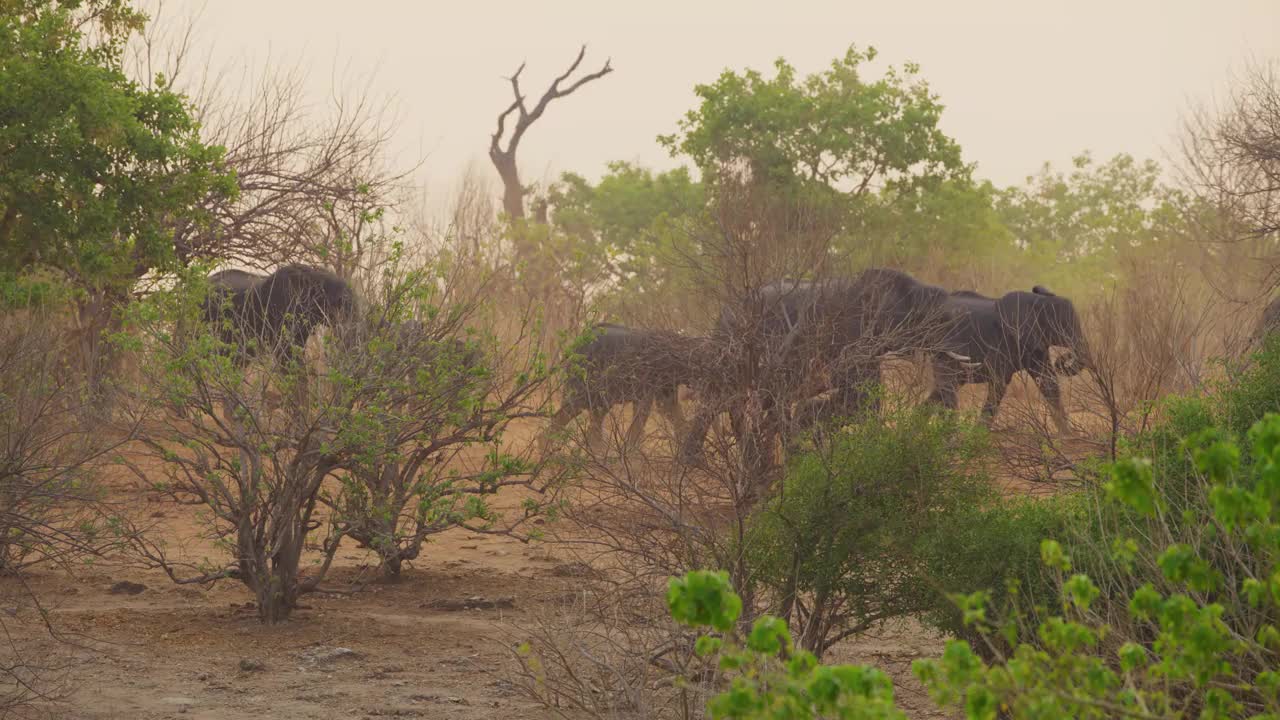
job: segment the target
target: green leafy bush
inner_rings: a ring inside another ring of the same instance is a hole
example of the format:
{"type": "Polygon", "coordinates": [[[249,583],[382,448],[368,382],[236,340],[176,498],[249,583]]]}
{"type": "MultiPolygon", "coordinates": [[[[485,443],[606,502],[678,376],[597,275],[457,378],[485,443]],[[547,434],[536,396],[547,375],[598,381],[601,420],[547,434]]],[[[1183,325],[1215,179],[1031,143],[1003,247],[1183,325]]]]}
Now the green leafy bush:
{"type": "MultiPolygon", "coordinates": [[[[1159,535],[1116,538],[1111,560],[1142,584],[1123,597],[1112,594],[1073,564],[1069,547],[1048,538],[1038,544],[1040,559],[1058,590],[1055,605],[1034,619],[1034,633],[1028,641],[1017,636],[1019,616],[995,628],[987,617],[988,592],[954,596],[964,620],[986,640],[1000,635],[1013,650],[988,663],[965,640],[950,640],[941,658],[916,661],[913,669],[940,707],[962,707],[968,718],[1022,717],[1045,718],[1280,718],[1280,414],[1267,414],[1247,432],[1252,456],[1241,453],[1239,440],[1221,429],[1207,428],[1184,439],[1182,447],[1192,459],[1207,501],[1199,542],[1171,542],[1159,535]],[[1118,606],[1127,614],[1127,622],[1114,622],[1118,606]]],[[[729,688],[708,703],[713,718],[904,717],[894,706],[892,681],[877,669],[854,666],[821,666],[810,652],[793,648],[786,621],[767,615],[758,619],[744,638],[737,622],[742,608],[724,573],[695,572],[670,583],[668,605],[677,622],[718,631],[697,640],[697,652],[725,673],[729,688]]],[[[1168,508],[1149,459],[1130,456],[1114,465],[1105,490],[1108,503],[1154,521],[1168,508]]]]}
{"type": "Polygon", "coordinates": [[[496,341],[470,325],[482,308],[478,298],[439,291],[433,266],[400,268],[364,296],[377,298],[359,314],[330,327],[319,357],[303,362],[280,362],[268,352],[235,363],[235,354],[257,337],[243,326],[225,336],[200,320],[199,306],[208,283],[196,273],[195,282],[156,292],[129,307],[129,330],[119,340],[140,353],[141,379],[126,389],[129,410],[143,420],[136,451],[153,469],[147,474],[154,490],[205,506],[208,530],[229,560],[205,563],[195,576],[158,542],[140,537],[134,547],[141,559],[180,580],[208,582],[234,577],[255,593],[262,621],[281,622],[298,605],[298,598],[319,588],[344,537],[375,550],[387,575],[398,575],[403,561],[415,559],[429,536],[465,523],[471,530],[512,533],[551,511],[554,489],[550,480],[534,485],[535,463],[503,451],[503,434],[513,419],[540,413],[540,387],[548,374],[538,354],[507,354],[505,366],[491,360],[496,341]],[[510,484],[530,489],[518,510],[502,518],[488,506],[485,497],[510,484]],[[302,554],[318,542],[321,552],[316,567],[304,573],[302,554]],[[479,449],[488,452],[464,465],[450,461],[479,449]],[[329,506],[328,523],[318,521],[322,504],[329,506]],[[169,411],[181,413],[184,422],[172,422],[169,411]]]}
{"type": "Polygon", "coordinates": [[[234,177],[223,168],[224,149],[202,142],[196,109],[160,75],[144,85],[126,76],[124,58],[129,39],[145,30],[147,17],[127,0],[87,0],[57,3],[46,0],[5,0],[0,3],[0,115],[6,119],[0,129],[0,230],[0,298],[6,298],[30,270],[50,269],[85,290],[130,283],[148,269],[171,267],[177,259],[173,226],[206,219],[197,206],[208,197],[231,197],[237,192],[234,177]]]}
{"type": "MultiPolygon", "coordinates": [[[[1159,478],[1151,459],[1131,456],[1114,465],[1105,492],[1114,512],[1106,517],[1129,521],[1098,527],[1098,538],[1111,538],[1110,564],[1102,585],[1078,568],[1060,544],[1049,539],[1041,543],[1042,561],[1056,574],[1061,596],[1056,612],[1035,619],[1035,638],[1019,641],[1012,653],[989,665],[980,660],[967,642],[951,640],[942,659],[916,662],[916,672],[940,704],[964,704],[969,718],[995,717],[997,708],[1008,708],[1016,717],[1280,717],[1280,464],[1280,415],[1268,413],[1247,432],[1252,458],[1241,452],[1239,439],[1226,430],[1211,427],[1187,436],[1180,446],[1194,465],[1192,492],[1178,494],[1184,508],[1172,510],[1167,488],[1185,488],[1176,478],[1159,478]]],[[[986,622],[985,597],[980,593],[960,599],[968,622],[986,637],[995,632],[986,622]]]]}
{"type": "Polygon", "coordinates": [[[945,516],[936,530],[922,538],[918,546],[924,576],[930,583],[930,602],[919,619],[949,635],[973,641],[987,655],[988,648],[971,626],[965,623],[963,609],[950,599],[951,594],[979,590],[986,592],[989,606],[1009,614],[1019,611],[1036,612],[1052,602],[1058,592],[1052,574],[1044,571],[1038,547],[1042,538],[1066,538],[1087,516],[1086,505],[1077,496],[1059,496],[1048,498],[1011,498],[955,510],[945,516]]]}
{"type": "Polygon", "coordinates": [[[834,643],[891,618],[933,611],[948,601],[927,582],[927,565],[920,549],[942,547],[963,518],[972,518],[979,507],[996,501],[984,469],[987,447],[984,433],[957,415],[923,407],[889,411],[884,419],[869,415],[815,441],[816,447],[793,460],[782,487],[752,518],[745,544],[753,574],[775,600],[777,612],[796,631],[799,645],[820,656],[834,643]]]}
{"type": "Polygon", "coordinates": [[[1225,428],[1234,432],[1243,433],[1266,413],[1280,410],[1280,333],[1272,333],[1266,336],[1259,351],[1252,356],[1246,370],[1237,377],[1230,379],[1230,384],[1218,389],[1221,400],[1218,415],[1219,420],[1225,428]]]}
{"type": "Polygon", "coordinates": [[[906,719],[906,715],[895,707],[892,680],[878,669],[854,665],[821,665],[812,653],[795,649],[785,620],[767,615],[758,618],[745,638],[736,629],[743,601],[733,592],[726,572],[691,571],[683,578],[671,578],[667,595],[668,606],[674,619],[683,624],[716,631],[698,638],[695,651],[709,663],[713,660],[728,677],[728,690],[710,699],[707,709],[712,718],[760,719],[771,718],[815,718],[906,719]]]}

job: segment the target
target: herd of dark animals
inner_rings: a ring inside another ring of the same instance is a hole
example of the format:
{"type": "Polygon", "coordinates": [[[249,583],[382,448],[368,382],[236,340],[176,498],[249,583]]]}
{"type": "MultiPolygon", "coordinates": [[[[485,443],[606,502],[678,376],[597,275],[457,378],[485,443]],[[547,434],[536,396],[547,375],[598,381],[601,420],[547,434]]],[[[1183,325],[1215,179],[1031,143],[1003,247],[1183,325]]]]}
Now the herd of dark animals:
{"type": "MultiPolygon", "coordinates": [[[[580,370],[568,375],[561,405],[546,433],[547,439],[583,412],[590,413],[589,442],[599,442],[605,416],[614,405],[633,403],[636,409],[625,439],[629,446],[639,441],[654,403],[673,425],[685,457],[697,457],[714,416],[727,411],[735,426],[743,421],[743,400],[731,385],[745,371],[772,384],[757,400],[764,415],[787,415],[803,429],[826,418],[848,416],[879,404],[867,388],[879,381],[881,360],[923,352],[932,364],[935,386],[929,400],[956,410],[959,386],[987,382],[989,392],[981,414],[988,422],[995,416],[1010,379],[1019,371],[1028,371],[1045,398],[1060,432],[1071,432],[1056,376],[1074,375],[1091,366],[1091,355],[1072,302],[1040,286],[992,298],[967,290],[950,292],[893,269],[871,268],[849,278],[808,281],[786,279],[753,288],[735,302],[726,302],[710,335],[704,337],[604,323],[593,326],[590,338],[579,350],[580,370]],[[699,408],[689,423],[683,417],[677,397],[681,385],[698,394],[699,408]],[[1052,346],[1067,350],[1055,364],[1049,359],[1052,346]],[[825,372],[826,382],[814,384],[813,376],[825,372]],[[783,405],[798,397],[796,412],[783,405]]],[[[211,290],[203,305],[205,321],[218,324],[223,341],[237,349],[237,362],[243,365],[266,348],[280,361],[294,361],[316,327],[340,325],[353,317],[359,303],[350,285],[331,272],[293,263],[267,275],[227,269],[209,276],[211,290]]],[[[1280,325],[1280,303],[1269,306],[1263,321],[1280,325]]],[[[466,363],[481,361],[474,348],[466,353],[466,363]]],[[[414,337],[410,321],[398,330],[414,337]]]]}
{"type": "Polygon", "coordinates": [[[883,359],[923,352],[931,359],[936,381],[930,400],[956,410],[960,385],[986,382],[989,390],[982,417],[993,419],[1013,374],[1028,370],[1049,403],[1059,430],[1070,432],[1055,374],[1075,375],[1091,365],[1091,356],[1073,304],[1040,286],[992,299],[970,291],[949,292],[892,269],[872,268],[853,277],[814,282],[785,279],[753,289],[737,302],[726,303],[709,338],[695,338],[613,325],[599,325],[595,339],[582,350],[584,372],[569,383],[560,412],[553,418],[552,429],[559,429],[586,409],[593,415],[589,438],[598,438],[603,417],[611,406],[631,402],[637,407],[625,440],[629,445],[638,440],[652,403],[657,401],[682,438],[681,456],[697,458],[712,420],[725,410],[737,427],[742,421],[744,399],[731,386],[745,359],[758,378],[771,378],[772,386],[758,400],[762,413],[776,418],[789,410],[778,405],[791,389],[804,388],[791,419],[802,430],[825,418],[849,416],[879,403],[866,389],[881,380],[880,364],[883,359]],[[700,408],[687,428],[675,399],[680,385],[690,386],[700,397],[700,408]],[[825,387],[807,387],[816,368],[825,368],[829,376],[825,387]],[[1067,350],[1055,365],[1050,360],[1050,347],[1067,350]]]}

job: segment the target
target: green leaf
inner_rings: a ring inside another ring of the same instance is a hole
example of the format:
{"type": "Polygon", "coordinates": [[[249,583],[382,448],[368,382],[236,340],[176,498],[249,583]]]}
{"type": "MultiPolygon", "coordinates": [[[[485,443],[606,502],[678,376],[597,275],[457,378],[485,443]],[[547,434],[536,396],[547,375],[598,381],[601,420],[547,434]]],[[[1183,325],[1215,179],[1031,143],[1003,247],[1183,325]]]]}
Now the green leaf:
{"type": "Polygon", "coordinates": [[[1051,539],[1043,539],[1040,544],[1040,551],[1043,564],[1049,567],[1057,569],[1064,572],[1070,570],[1071,564],[1064,551],[1060,543],[1051,539]]]}
{"type": "Polygon", "coordinates": [[[754,652],[770,655],[776,654],[789,647],[791,639],[785,622],[778,618],[766,615],[756,620],[747,641],[747,647],[754,652]]]}
{"type": "Polygon", "coordinates": [[[667,604],[673,618],[683,624],[695,627],[709,626],[722,632],[731,630],[743,609],[741,599],[732,591],[727,572],[692,571],[681,578],[670,578],[667,596],[667,604]]]}

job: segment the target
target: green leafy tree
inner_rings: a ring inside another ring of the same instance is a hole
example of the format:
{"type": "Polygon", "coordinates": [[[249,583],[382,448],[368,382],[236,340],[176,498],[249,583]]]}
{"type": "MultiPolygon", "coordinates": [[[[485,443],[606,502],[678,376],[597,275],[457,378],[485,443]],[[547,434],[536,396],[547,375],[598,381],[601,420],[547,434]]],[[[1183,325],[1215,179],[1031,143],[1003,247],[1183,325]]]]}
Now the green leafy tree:
{"type": "Polygon", "coordinates": [[[912,188],[930,186],[947,178],[966,177],[970,169],[962,162],[959,145],[937,127],[943,107],[913,64],[889,68],[878,80],[864,78],[864,66],[876,58],[875,48],[862,51],[852,47],[826,71],[801,78],[785,60],[776,60],[773,78],[751,69],[741,73],[726,70],[715,82],[695,87],[701,105],[684,116],[678,132],[659,139],[673,154],[689,156],[713,190],[744,182],[767,189],[770,194],[794,206],[798,215],[811,212],[838,217],[863,209],[886,189],[908,194],[912,188]]]}
{"type": "Polygon", "coordinates": [[[1021,253],[1014,242],[1014,236],[995,205],[1000,192],[989,180],[979,182],[967,177],[957,177],[914,187],[888,189],[881,193],[874,210],[866,214],[854,234],[859,242],[850,248],[858,265],[886,264],[916,270],[942,265],[952,272],[972,274],[977,267],[1007,274],[1019,261],[1021,253]]]}
{"type": "Polygon", "coordinates": [[[1165,253],[1176,247],[1175,240],[1185,236],[1174,191],[1162,182],[1160,166],[1153,161],[1140,162],[1125,153],[1098,164],[1088,152],[1073,158],[1071,172],[1065,173],[1045,164],[1039,173],[1028,178],[1025,186],[1007,188],[997,198],[998,213],[1018,244],[1038,267],[1063,279],[1060,285],[1096,286],[1098,278],[1112,276],[1118,255],[1141,250],[1165,253]]]}
{"type": "Polygon", "coordinates": [[[5,0],[0,6],[0,163],[1,251],[7,270],[26,270],[40,265],[56,268],[78,284],[91,287],[116,284],[173,261],[172,224],[190,219],[188,209],[212,190],[232,192],[232,178],[217,171],[222,149],[203,145],[189,103],[160,77],[153,88],[145,88],[126,76],[121,66],[122,47],[131,34],[141,29],[146,18],[124,1],[68,2],[5,0]],[[88,36],[93,25],[101,31],[88,36]]]}
{"type": "Polygon", "coordinates": [[[688,228],[704,209],[703,187],[683,168],[659,173],[625,162],[610,163],[608,172],[594,185],[580,175],[567,172],[549,192],[551,237],[545,247],[554,248],[561,260],[561,273],[572,281],[586,281],[600,284],[606,305],[615,310],[650,302],[659,293],[668,298],[683,288],[679,253],[688,241],[688,228]]]}
{"type": "Polygon", "coordinates": [[[65,284],[76,290],[86,354],[96,348],[98,335],[136,280],[151,270],[168,268],[174,263],[173,232],[177,225],[202,220],[192,208],[211,193],[235,193],[234,179],[220,169],[223,149],[203,144],[189,102],[159,77],[147,88],[125,75],[121,57],[128,38],[143,28],[146,18],[126,0],[0,0],[0,281],[9,300],[26,301],[33,296],[27,290],[41,282],[65,284]]]}

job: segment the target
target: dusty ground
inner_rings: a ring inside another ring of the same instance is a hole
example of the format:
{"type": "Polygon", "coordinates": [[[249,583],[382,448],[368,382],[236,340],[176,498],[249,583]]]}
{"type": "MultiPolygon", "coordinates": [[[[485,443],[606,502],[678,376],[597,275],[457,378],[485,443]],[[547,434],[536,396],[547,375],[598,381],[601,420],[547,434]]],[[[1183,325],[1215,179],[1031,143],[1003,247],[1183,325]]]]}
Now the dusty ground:
{"type": "MultiPolygon", "coordinates": [[[[109,562],[74,576],[50,573],[35,576],[30,587],[46,602],[56,629],[74,637],[79,648],[60,647],[37,634],[30,602],[10,589],[4,606],[18,607],[17,632],[41,652],[71,653],[64,717],[100,720],[120,718],[357,718],[390,716],[442,718],[543,717],[517,695],[499,670],[511,638],[502,636],[502,626],[563,593],[564,580],[554,575],[555,564],[543,550],[504,539],[459,532],[440,537],[428,559],[408,568],[401,583],[382,583],[363,550],[342,551],[328,587],[345,590],[361,579],[372,581],[356,593],[308,595],[290,621],[272,628],[259,624],[244,586],[228,582],[211,589],[175,585],[162,574],[109,562]],[[511,606],[485,610],[448,610],[431,607],[433,602],[479,598],[511,601],[511,606]],[[111,586],[124,579],[147,587],[136,595],[110,593],[111,586]]],[[[165,525],[176,534],[191,525],[191,518],[165,505],[165,525]]]]}
{"type": "MultiPolygon", "coordinates": [[[[275,627],[261,626],[250,606],[250,592],[230,580],[211,588],[176,586],[159,571],[140,570],[119,558],[68,574],[56,569],[33,574],[28,585],[49,611],[53,625],[73,644],[55,642],[43,631],[28,592],[12,581],[0,581],[0,619],[15,645],[28,655],[66,665],[63,676],[69,694],[60,706],[46,708],[46,716],[92,720],[184,718],[251,719],[420,717],[427,718],[534,718],[555,717],[522,697],[503,669],[510,649],[521,641],[513,626],[561,602],[574,585],[552,548],[458,530],[436,537],[422,559],[407,567],[400,583],[380,582],[371,554],[353,547],[341,550],[327,586],[343,591],[363,582],[358,592],[308,594],[291,621],[275,627]],[[471,599],[503,600],[504,608],[445,610],[436,603],[471,599]],[[120,580],[142,584],[146,588],[133,596],[109,591],[120,580]]],[[[910,622],[838,646],[828,660],[878,665],[894,678],[901,705],[913,718],[941,717],[909,674],[911,660],[939,652],[942,640],[910,622]]],[[[153,517],[172,542],[197,534],[197,510],[155,500],[135,491],[131,499],[140,514],[153,517]]],[[[212,550],[195,545],[185,549],[195,557],[212,550]]]]}
{"type": "MultiPolygon", "coordinates": [[[[52,716],[93,720],[184,718],[250,719],[422,717],[427,718],[533,718],[556,717],[522,698],[503,670],[509,647],[517,643],[510,627],[571,592],[571,582],[556,574],[557,562],[542,550],[508,540],[459,532],[440,539],[427,562],[418,561],[396,585],[375,582],[353,595],[311,594],[289,622],[274,627],[261,625],[252,610],[244,607],[252,598],[245,588],[228,582],[211,590],[174,586],[163,574],[105,565],[72,578],[58,573],[35,576],[31,587],[46,601],[56,628],[76,642],[76,647],[60,646],[41,635],[29,602],[10,593],[3,600],[7,608],[19,607],[16,620],[6,618],[22,648],[71,661],[64,678],[73,692],[52,716]],[[450,611],[431,607],[433,602],[477,598],[514,600],[510,608],[450,611]],[[112,594],[108,589],[121,579],[147,586],[138,595],[112,594]]],[[[829,659],[877,664],[893,675],[905,707],[915,718],[936,716],[910,677],[910,661],[940,649],[940,640],[910,624],[842,646],[829,659]]],[[[342,588],[359,574],[365,555],[346,552],[330,586],[342,588]]]]}

